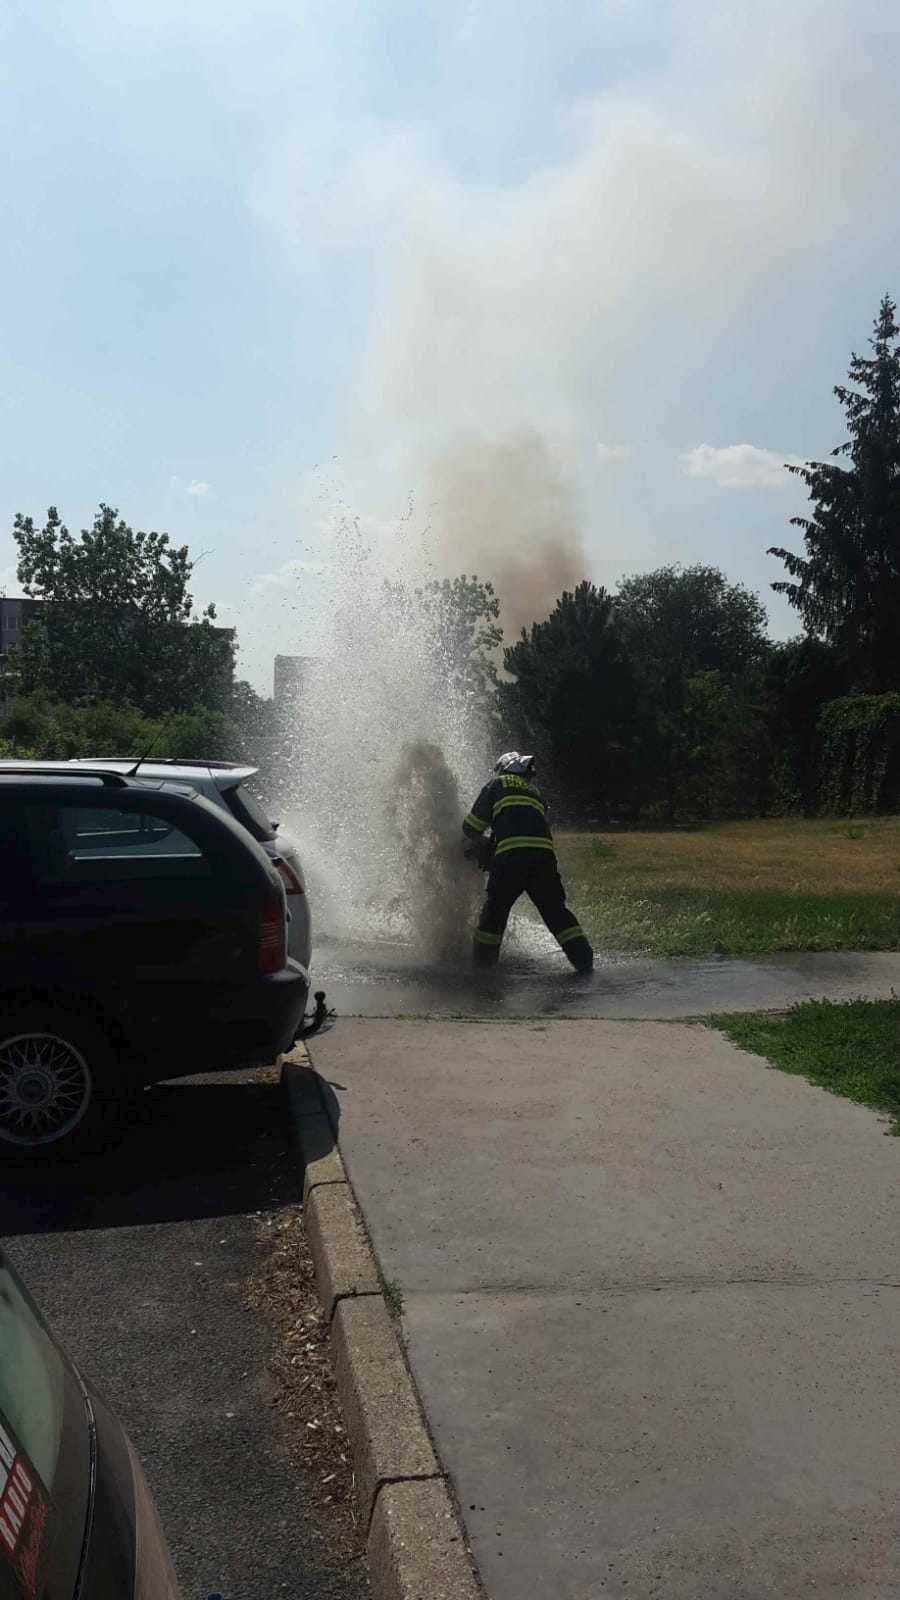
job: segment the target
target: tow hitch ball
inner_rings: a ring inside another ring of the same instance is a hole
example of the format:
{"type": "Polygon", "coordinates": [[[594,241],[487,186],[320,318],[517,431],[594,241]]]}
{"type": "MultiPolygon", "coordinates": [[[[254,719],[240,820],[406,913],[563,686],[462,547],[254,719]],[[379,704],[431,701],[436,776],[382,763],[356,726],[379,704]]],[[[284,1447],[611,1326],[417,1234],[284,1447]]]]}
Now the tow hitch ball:
{"type": "Polygon", "coordinates": [[[319,1031],[324,1023],[335,1015],[334,1011],[328,1009],[324,991],[317,991],[314,996],[315,1002],[315,1008],[312,1014],[304,1018],[296,1034],[296,1039],[303,1039],[311,1036],[319,1031]]]}

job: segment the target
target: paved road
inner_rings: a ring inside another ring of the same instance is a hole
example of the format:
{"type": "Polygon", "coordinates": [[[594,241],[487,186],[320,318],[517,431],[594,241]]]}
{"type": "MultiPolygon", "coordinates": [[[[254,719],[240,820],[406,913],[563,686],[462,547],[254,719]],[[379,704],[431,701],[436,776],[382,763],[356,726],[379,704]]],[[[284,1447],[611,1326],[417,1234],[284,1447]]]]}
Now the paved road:
{"type": "Polygon", "coordinates": [[[4,1174],[0,1224],[12,1258],[70,1353],[101,1387],[132,1436],[154,1490],[187,1600],[201,1600],[217,1589],[229,1600],[359,1600],[366,1591],[359,1565],[339,1569],[328,1556],[327,1532],[306,1505],[277,1419],[269,1406],[267,1331],[243,1306],[246,1287],[261,1258],[256,1219],[297,1197],[294,1164],[286,1155],[284,1114],[278,1086],[262,1086],[249,1074],[222,1074],[153,1089],[139,1123],[106,1159],[53,1172],[4,1174]]]}
{"type": "Polygon", "coordinates": [[[749,1058],[706,1027],[650,1023],[344,1021],[312,1043],[314,1063],[330,1084],[344,1156],[384,1271],[400,1287],[409,1354],[440,1452],[453,1477],[490,1600],[550,1594],[560,1600],[762,1600],[763,1596],[844,1600],[896,1600],[900,1590],[896,1505],[900,1468],[900,1250],[897,1243],[900,1149],[875,1116],[749,1058]]]}
{"type": "Polygon", "coordinates": [[[505,950],[501,965],[493,974],[474,974],[466,960],[457,965],[422,962],[408,946],[380,943],[358,944],[323,941],[317,944],[314,980],[341,1016],[552,1016],[665,1019],[736,1010],[776,1010],[805,998],[887,997],[900,986],[900,953],[790,954],[744,959],[717,957],[700,960],[662,960],[639,957],[599,957],[593,975],[578,977],[543,930],[533,929],[531,947],[505,950]]]}

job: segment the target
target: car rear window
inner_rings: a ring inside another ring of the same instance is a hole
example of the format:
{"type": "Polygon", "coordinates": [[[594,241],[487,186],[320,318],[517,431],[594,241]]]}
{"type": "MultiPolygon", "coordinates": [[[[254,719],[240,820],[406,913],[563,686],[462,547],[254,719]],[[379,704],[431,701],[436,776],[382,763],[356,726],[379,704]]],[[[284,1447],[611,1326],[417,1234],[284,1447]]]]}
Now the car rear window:
{"type": "Polygon", "coordinates": [[[245,785],[241,784],[224,790],[224,798],[232,814],[251,834],[259,842],[272,842],[276,836],[276,831],[262,804],[245,785]]]}
{"type": "Polygon", "coordinates": [[[213,870],[200,845],[166,818],[149,811],[106,804],[102,806],[87,806],[72,802],[50,800],[25,804],[23,814],[28,853],[39,884],[78,884],[153,878],[209,878],[213,870]]]}

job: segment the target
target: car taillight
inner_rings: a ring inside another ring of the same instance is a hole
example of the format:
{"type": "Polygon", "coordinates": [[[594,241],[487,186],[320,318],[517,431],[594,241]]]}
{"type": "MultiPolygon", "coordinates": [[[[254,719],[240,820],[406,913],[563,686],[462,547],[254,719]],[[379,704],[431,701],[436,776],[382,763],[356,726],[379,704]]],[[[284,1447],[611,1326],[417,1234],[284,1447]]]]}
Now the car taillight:
{"type": "Polygon", "coordinates": [[[286,963],[286,924],[284,907],[280,899],[268,902],[260,912],[258,927],[257,968],[260,973],[269,973],[282,970],[286,963]]]}
{"type": "Polygon", "coordinates": [[[290,895],[303,894],[304,890],[302,883],[294,870],[283,857],[273,857],[273,863],[284,884],[286,894],[290,895]]]}

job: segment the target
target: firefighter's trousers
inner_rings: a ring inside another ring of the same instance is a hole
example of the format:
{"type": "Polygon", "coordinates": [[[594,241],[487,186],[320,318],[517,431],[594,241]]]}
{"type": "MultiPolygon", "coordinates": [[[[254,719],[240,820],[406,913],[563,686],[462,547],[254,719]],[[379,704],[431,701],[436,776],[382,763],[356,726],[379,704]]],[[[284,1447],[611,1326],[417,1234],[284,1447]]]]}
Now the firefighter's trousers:
{"type": "Polygon", "coordinates": [[[522,892],[527,894],[574,967],[583,971],[589,970],[593,961],[592,948],[575,916],[566,904],[565,892],[554,853],[543,849],[522,849],[508,852],[495,861],[489,873],[486,896],[474,937],[474,956],[476,967],[490,967],[497,963],[510,911],[522,892]]]}

